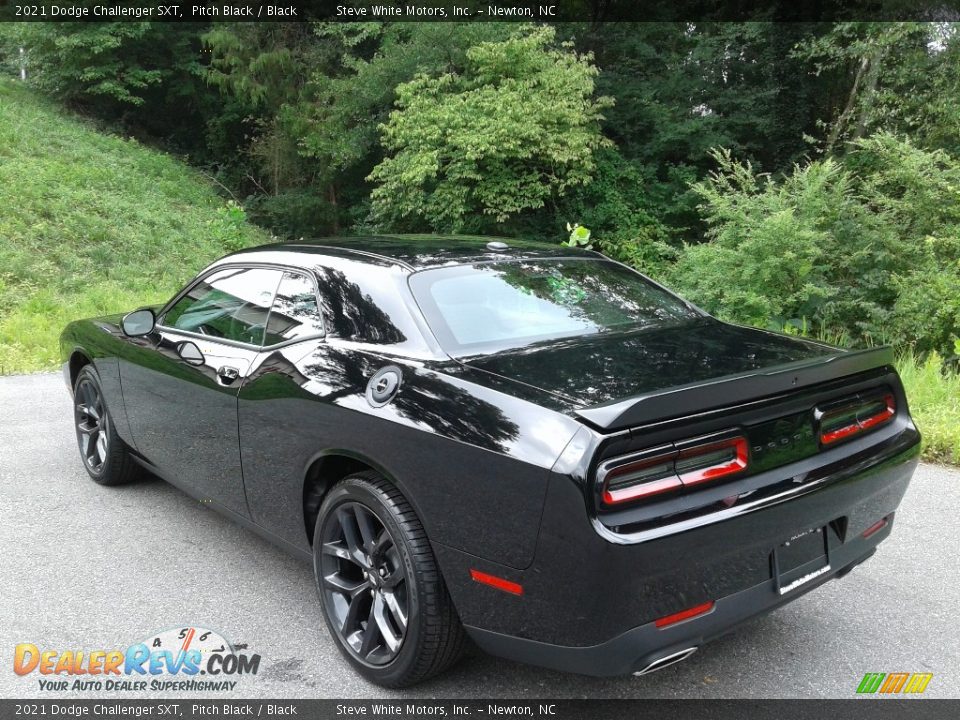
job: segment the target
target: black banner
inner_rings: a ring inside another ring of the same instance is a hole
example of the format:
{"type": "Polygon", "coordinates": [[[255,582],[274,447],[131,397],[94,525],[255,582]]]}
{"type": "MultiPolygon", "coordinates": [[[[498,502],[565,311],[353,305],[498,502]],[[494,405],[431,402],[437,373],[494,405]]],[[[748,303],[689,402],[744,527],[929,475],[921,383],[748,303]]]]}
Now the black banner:
{"type": "Polygon", "coordinates": [[[893,20],[945,21],[960,19],[960,0],[819,0],[815,2],[800,2],[796,0],[396,0],[220,0],[183,3],[178,0],[0,0],[0,21],[49,21],[270,22],[298,22],[324,20],[351,22],[385,21],[390,22],[454,21],[465,22],[558,22],[575,21],[598,22],[633,21],[735,21],[758,20],[791,21],[893,20]]]}
{"type": "Polygon", "coordinates": [[[262,700],[208,700],[186,699],[150,700],[0,700],[0,718],[80,718],[103,719],[156,717],[169,718],[301,718],[311,720],[338,718],[364,718],[372,720],[387,718],[535,718],[539,720],[602,720],[626,718],[633,720],[671,720],[685,718],[704,720],[791,720],[821,720],[827,717],[841,717],[847,720],[893,720],[908,717],[912,720],[935,720],[960,717],[960,700],[927,700],[915,699],[802,700],[533,700],[262,700]]]}

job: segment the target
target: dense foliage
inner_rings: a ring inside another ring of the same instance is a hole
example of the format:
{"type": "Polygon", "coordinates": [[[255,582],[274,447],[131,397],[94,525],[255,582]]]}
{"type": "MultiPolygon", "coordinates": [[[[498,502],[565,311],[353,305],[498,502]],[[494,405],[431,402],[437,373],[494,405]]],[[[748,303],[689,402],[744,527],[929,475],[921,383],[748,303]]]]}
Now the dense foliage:
{"type": "Polygon", "coordinates": [[[701,197],[709,242],[689,246],[669,273],[675,284],[713,311],[739,322],[801,329],[811,323],[820,334],[835,334],[838,339],[863,343],[897,341],[911,343],[917,350],[951,352],[960,316],[960,163],[942,151],[924,151],[895,136],[882,133],[854,143],[841,163],[830,157],[804,163],[780,180],[758,174],[749,163],[735,162],[727,151],[714,154],[720,168],[694,187],[701,197]]]}
{"type": "Polygon", "coordinates": [[[950,23],[679,23],[619,24],[376,23],[284,24],[40,23],[0,27],[0,66],[16,71],[23,46],[29,83],[120,131],[182,154],[209,174],[256,222],[285,237],[371,230],[484,232],[563,241],[568,222],[590,227],[593,246],[680,287],[692,299],[726,318],[854,343],[893,342],[922,354],[936,349],[947,363],[957,361],[955,342],[960,332],[960,39],[950,23]]]}

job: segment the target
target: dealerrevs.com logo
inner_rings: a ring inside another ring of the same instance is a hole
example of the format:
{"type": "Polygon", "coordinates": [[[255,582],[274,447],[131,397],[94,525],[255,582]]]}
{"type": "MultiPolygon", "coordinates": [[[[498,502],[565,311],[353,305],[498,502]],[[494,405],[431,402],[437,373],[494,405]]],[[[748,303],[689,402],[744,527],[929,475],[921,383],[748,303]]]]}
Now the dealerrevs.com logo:
{"type": "Polygon", "coordinates": [[[43,648],[34,643],[21,643],[15,646],[13,670],[19,676],[36,676],[41,691],[112,691],[121,692],[162,691],[192,691],[196,692],[233,691],[238,683],[237,676],[257,675],[262,656],[245,652],[247,645],[233,644],[217,632],[199,627],[184,627],[166,630],[152,635],[123,649],[67,649],[63,650],[43,648]]]}

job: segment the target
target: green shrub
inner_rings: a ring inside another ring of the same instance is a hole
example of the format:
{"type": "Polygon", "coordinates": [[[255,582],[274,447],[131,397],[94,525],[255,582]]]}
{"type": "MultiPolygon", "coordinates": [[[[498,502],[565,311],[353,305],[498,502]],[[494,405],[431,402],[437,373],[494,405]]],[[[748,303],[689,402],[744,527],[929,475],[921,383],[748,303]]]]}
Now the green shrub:
{"type": "Polygon", "coordinates": [[[856,144],[842,162],[829,158],[808,162],[780,180],[756,172],[750,164],[735,161],[727,151],[714,153],[720,169],[695,187],[702,199],[701,209],[708,225],[708,243],[686,246],[669,278],[681,291],[708,310],[735,321],[777,327],[806,323],[828,334],[842,334],[858,345],[890,341],[922,351],[935,350],[950,356],[960,319],[960,162],[941,151],[920,150],[902,139],[882,134],[856,144]]]}

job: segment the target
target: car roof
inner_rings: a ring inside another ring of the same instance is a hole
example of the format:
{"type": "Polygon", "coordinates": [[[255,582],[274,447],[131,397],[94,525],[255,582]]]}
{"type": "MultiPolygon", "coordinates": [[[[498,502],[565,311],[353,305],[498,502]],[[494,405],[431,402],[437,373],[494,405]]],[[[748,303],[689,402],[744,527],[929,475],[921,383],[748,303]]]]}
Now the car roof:
{"type": "Polygon", "coordinates": [[[452,235],[364,235],[366,236],[303,239],[254,247],[232,254],[229,258],[255,259],[258,254],[286,253],[308,255],[330,255],[379,264],[400,264],[412,271],[444,265],[496,260],[569,257],[573,256],[602,257],[598,254],[564,246],[532,241],[484,236],[452,235]],[[489,243],[504,243],[507,248],[490,248],[489,243]]]}

